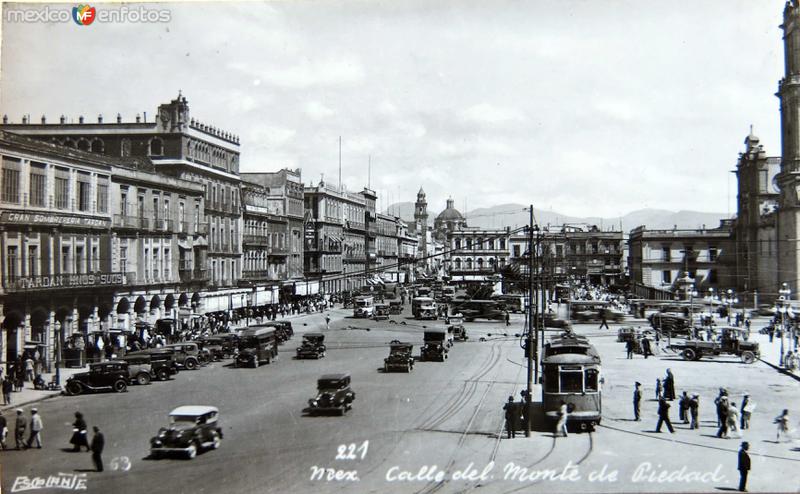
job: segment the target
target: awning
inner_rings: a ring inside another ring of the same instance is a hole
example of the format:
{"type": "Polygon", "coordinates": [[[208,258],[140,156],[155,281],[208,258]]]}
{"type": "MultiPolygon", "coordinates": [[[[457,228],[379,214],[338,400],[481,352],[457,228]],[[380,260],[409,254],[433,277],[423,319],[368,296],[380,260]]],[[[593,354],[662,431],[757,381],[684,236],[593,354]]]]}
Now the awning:
{"type": "Polygon", "coordinates": [[[191,250],[192,248],[192,246],[187,243],[187,242],[179,240],[177,243],[179,247],[180,248],[186,250],[191,250]]]}

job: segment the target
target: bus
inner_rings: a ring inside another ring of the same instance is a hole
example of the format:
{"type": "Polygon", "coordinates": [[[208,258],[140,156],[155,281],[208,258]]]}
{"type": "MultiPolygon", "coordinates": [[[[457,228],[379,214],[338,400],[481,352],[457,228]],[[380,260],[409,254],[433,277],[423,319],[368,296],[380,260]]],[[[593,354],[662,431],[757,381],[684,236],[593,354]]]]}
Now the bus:
{"type": "Polygon", "coordinates": [[[578,424],[581,430],[592,430],[601,421],[602,407],[601,384],[601,359],[594,346],[589,343],[588,339],[570,332],[565,332],[549,341],[545,346],[542,363],[543,408],[547,419],[551,421],[558,420],[562,401],[567,404],[568,414],[567,424],[578,424]]]}
{"type": "Polygon", "coordinates": [[[429,297],[414,297],[412,300],[412,315],[416,318],[420,317],[422,307],[435,306],[435,302],[433,298],[429,297]]]}
{"type": "Polygon", "coordinates": [[[358,318],[371,318],[374,313],[374,297],[370,296],[359,296],[354,299],[353,317],[358,318]]]}
{"type": "Polygon", "coordinates": [[[261,362],[271,363],[278,355],[278,340],[274,326],[252,326],[241,332],[239,339],[239,350],[234,363],[235,367],[248,366],[255,368],[259,366],[261,362]]]}
{"type": "Polygon", "coordinates": [[[498,300],[509,312],[518,313],[524,313],[526,308],[526,297],[519,294],[502,294],[492,296],[492,300],[498,300]]]}

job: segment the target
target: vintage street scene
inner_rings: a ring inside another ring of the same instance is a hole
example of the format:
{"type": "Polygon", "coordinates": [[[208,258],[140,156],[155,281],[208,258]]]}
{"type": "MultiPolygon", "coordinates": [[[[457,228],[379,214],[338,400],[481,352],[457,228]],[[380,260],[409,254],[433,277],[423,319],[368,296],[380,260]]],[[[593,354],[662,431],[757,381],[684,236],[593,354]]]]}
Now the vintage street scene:
{"type": "Polygon", "coordinates": [[[183,493],[640,493],[797,492],[800,488],[800,8],[798,0],[665,2],[641,1],[270,0],[262,2],[2,3],[0,74],[0,492],[183,493]]]}

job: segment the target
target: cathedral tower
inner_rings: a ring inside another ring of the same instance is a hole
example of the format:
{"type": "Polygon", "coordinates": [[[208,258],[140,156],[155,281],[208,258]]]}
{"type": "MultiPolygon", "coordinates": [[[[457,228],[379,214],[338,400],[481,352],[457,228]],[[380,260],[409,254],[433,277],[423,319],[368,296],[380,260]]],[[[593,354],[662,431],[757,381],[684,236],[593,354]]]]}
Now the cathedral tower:
{"type": "Polygon", "coordinates": [[[418,243],[419,252],[418,259],[427,256],[427,231],[428,219],[426,195],[424,191],[421,187],[417,195],[417,199],[415,205],[414,219],[417,233],[419,236],[419,245],[418,243]]]}

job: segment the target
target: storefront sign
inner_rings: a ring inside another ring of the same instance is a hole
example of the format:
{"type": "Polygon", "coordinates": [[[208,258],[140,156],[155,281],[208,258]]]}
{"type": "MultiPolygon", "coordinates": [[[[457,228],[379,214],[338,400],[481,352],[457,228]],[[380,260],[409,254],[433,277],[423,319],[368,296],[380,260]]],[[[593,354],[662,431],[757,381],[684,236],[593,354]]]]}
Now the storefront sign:
{"type": "Polygon", "coordinates": [[[24,277],[15,279],[12,284],[12,289],[21,290],[29,290],[59,288],[103,286],[122,285],[126,284],[126,273],[105,273],[83,274],[24,277]]]}
{"type": "Polygon", "coordinates": [[[110,228],[110,219],[75,216],[46,213],[32,213],[28,212],[24,213],[5,211],[0,216],[0,222],[5,223],[35,225],[72,226],[95,227],[110,228]]]}

